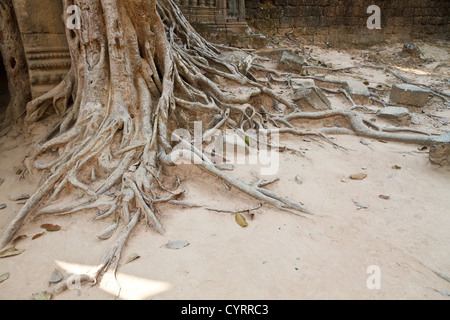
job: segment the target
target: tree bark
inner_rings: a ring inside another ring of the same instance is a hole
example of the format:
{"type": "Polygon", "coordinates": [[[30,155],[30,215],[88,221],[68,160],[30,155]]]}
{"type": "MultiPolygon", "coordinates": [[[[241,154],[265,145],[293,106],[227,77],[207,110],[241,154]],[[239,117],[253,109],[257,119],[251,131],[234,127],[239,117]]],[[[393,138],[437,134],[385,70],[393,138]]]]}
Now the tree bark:
{"type": "Polygon", "coordinates": [[[10,95],[10,102],[7,108],[5,120],[5,124],[11,124],[11,122],[17,120],[24,112],[26,104],[31,100],[31,89],[29,76],[27,62],[22,40],[12,0],[0,0],[0,51],[7,74],[8,78],[8,87],[10,95]]]}

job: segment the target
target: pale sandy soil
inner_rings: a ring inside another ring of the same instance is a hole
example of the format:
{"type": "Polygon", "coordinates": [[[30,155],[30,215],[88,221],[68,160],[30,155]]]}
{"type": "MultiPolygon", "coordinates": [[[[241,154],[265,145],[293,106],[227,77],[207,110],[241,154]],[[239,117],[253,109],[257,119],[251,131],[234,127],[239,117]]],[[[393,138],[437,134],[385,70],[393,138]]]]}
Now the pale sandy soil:
{"type": "MultiPolygon", "coordinates": [[[[160,206],[160,219],[167,233],[164,237],[142,223],[136,228],[126,247],[118,274],[118,282],[121,288],[119,299],[450,299],[439,291],[450,293],[450,283],[430,270],[450,277],[450,167],[439,167],[430,163],[427,152],[417,150],[420,146],[366,139],[370,144],[366,146],[355,136],[336,136],[334,141],[349,150],[339,149],[320,139],[310,140],[287,135],[282,137],[281,143],[301,151],[301,154],[281,153],[277,175],[281,181],[267,187],[290,199],[301,202],[318,215],[304,218],[266,206],[256,211],[253,220],[247,213],[248,228],[242,228],[236,224],[232,214],[208,211],[204,208],[183,209],[168,205],[160,206]],[[369,266],[379,266],[381,273],[381,289],[370,290],[367,285],[369,266]],[[190,245],[177,251],[164,247],[169,240],[188,240],[190,245]],[[360,172],[366,172],[368,177],[361,181],[349,180],[348,175],[360,172]],[[352,199],[369,207],[358,211],[352,199]],[[141,257],[130,263],[124,264],[135,253],[141,257]],[[298,174],[304,181],[299,185],[293,180],[298,174]],[[378,195],[390,195],[390,200],[380,199],[378,195]],[[394,164],[402,168],[395,171],[394,164]]],[[[0,284],[0,299],[31,299],[33,293],[50,289],[47,281],[56,267],[64,274],[85,272],[97,264],[117,238],[118,233],[107,241],[98,240],[96,236],[113,221],[94,221],[95,211],[88,211],[63,217],[49,216],[27,221],[18,234],[28,235],[15,246],[25,250],[21,255],[0,259],[0,275],[9,271],[9,279],[0,284]],[[59,224],[63,230],[32,240],[32,236],[43,231],[39,226],[44,223],[59,224]]],[[[0,187],[0,202],[9,206],[0,212],[0,233],[21,207],[9,197],[35,191],[39,178],[19,180],[16,171],[23,168],[22,161],[42,130],[37,130],[33,136],[0,137],[0,176],[6,180],[0,187]]],[[[228,191],[222,183],[193,165],[184,165],[168,171],[179,175],[188,194],[185,200],[218,209],[239,210],[257,206],[258,202],[235,190],[228,191]]],[[[427,62],[421,67],[407,64],[397,71],[410,79],[424,83],[449,77],[449,46],[418,43],[427,57],[438,62],[427,62]]],[[[381,51],[376,64],[394,59],[392,53],[400,52],[401,44],[348,52],[310,46],[312,56],[336,67],[353,65],[366,62],[366,54],[381,51]]],[[[53,299],[117,299],[118,288],[107,274],[98,286],[69,290],[53,299]]],[[[396,82],[393,77],[373,70],[362,69],[349,74],[342,73],[328,76],[335,79],[358,78],[367,80],[372,85],[396,82]]],[[[413,126],[439,133],[445,132],[450,127],[430,118],[415,109],[413,119],[413,126]]],[[[253,181],[259,172],[259,166],[239,165],[231,174],[247,181],[253,181]]],[[[423,110],[450,120],[450,111],[444,108],[441,100],[434,98],[423,110]]],[[[350,107],[347,100],[341,95],[329,96],[336,108],[350,107]]]]}

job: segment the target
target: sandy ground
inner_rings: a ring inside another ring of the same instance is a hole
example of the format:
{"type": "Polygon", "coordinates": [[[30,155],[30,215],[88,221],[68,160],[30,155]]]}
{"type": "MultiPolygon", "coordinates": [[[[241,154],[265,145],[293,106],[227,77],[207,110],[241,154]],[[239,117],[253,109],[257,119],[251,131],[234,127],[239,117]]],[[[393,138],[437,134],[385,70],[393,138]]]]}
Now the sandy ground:
{"type": "MultiPolygon", "coordinates": [[[[277,210],[266,205],[246,217],[249,225],[245,228],[238,226],[232,214],[208,211],[204,208],[183,209],[168,205],[160,206],[160,219],[167,233],[164,237],[142,223],[135,229],[124,251],[117,278],[120,285],[120,295],[115,281],[108,273],[98,286],[73,287],[54,299],[391,299],[449,299],[450,283],[431,270],[450,277],[450,167],[439,167],[430,163],[427,152],[418,150],[420,146],[366,139],[369,145],[363,145],[357,136],[335,136],[335,142],[347,149],[335,148],[324,140],[287,136],[282,137],[281,143],[302,152],[293,154],[288,152],[280,154],[278,176],[280,181],[268,187],[290,199],[301,202],[317,214],[305,218],[277,210]],[[367,280],[373,275],[370,266],[376,266],[380,272],[380,289],[371,289],[367,280]],[[187,240],[190,246],[177,250],[168,249],[165,244],[172,240],[187,240]],[[365,172],[368,177],[361,181],[349,180],[349,174],[365,172]],[[353,200],[365,204],[368,209],[358,209],[353,200]],[[126,263],[133,254],[139,254],[139,259],[126,263]],[[295,182],[297,174],[302,178],[302,185],[295,182]],[[381,199],[378,195],[390,195],[388,200],[381,199]],[[396,165],[402,169],[392,169],[396,165]]],[[[114,242],[118,234],[104,242],[95,237],[113,221],[94,221],[95,212],[87,211],[63,217],[48,216],[26,222],[18,234],[28,236],[16,244],[17,249],[26,249],[21,255],[0,259],[0,275],[9,271],[9,279],[0,284],[0,299],[31,299],[33,293],[51,289],[47,283],[55,267],[66,277],[69,273],[84,273],[97,264],[114,242]],[[63,230],[31,239],[40,232],[42,223],[59,224],[63,230]]],[[[9,206],[0,212],[0,233],[21,207],[9,197],[35,191],[39,179],[27,176],[20,181],[16,170],[23,168],[22,162],[37,136],[9,136],[0,137],[0,175],[5,181],[0,187],[0,202],[9,206]]],[[[228,191],[220,181],[192,165],[184,165],[169,171],[179,175],[188,194],[185,200],[218,209],[237,210],[256,207],[258,202],[235,190],[228,191]]],[[[410,64],[398,59],[399,73],[417,81],[434,81],[437,75],[448,78],[449,51],[447,46],[419,43],[429,61],[412,69],[410,64]]],[[[402,46],[373,48],[369,51],[340,51],[310,46],[312,56],[335,67],[352,65],[366,61],[368,52],[379,56],[375,62],[392,60],[402,46]]],[[[329,75],[338,79],[349,77],[363,78],[374,85],[395,80],[381,72],[362,69],[350,74],[329,75]]],[[[412,125],[436,132],[445,132],[449,127],[424,115],[415,109],[412,125]]],[[[253,165],[239,165],[230,175],[252,182],[260,167],[253,165]]],[[[450,111],[442,107],[442,101],[435,98],[423,110],[450,119],[450,111]]],[[[342,95],[329,95],[335,107],[344,108],[350,106],[342,95]]]]}

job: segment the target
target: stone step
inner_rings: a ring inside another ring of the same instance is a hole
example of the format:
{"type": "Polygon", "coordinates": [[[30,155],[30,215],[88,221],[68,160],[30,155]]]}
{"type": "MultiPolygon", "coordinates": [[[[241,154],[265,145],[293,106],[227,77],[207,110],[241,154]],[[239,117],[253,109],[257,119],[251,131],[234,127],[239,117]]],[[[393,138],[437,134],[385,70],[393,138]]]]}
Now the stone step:
{"type": "Polygon", "coordinates": [[[368,103],[370,99],[370,93],[367,86],[362,82],[357,80],[348,80],[343,84],[343,89],[347,91],[350,95],[356,104],[363,105],[368,103]]]}
{"type": "Polygon", "coordinates": [[[312,108],[315,110],[327,110],[331,109],[331,103],[324,93],[316,86],[308,86],[304,85],[294,90],[293,99],[296,104],[301,108],[308,107],[312,108]]]}
{"type": "Polygon", "coordinates": [[[407,84],[394,84],[391,90],[390,98],[391,102],[399,104],[409,105],[419,107],[424,107],[428,100],[429,95],[429,91],[425,89],[413,85],[407,84]]]}

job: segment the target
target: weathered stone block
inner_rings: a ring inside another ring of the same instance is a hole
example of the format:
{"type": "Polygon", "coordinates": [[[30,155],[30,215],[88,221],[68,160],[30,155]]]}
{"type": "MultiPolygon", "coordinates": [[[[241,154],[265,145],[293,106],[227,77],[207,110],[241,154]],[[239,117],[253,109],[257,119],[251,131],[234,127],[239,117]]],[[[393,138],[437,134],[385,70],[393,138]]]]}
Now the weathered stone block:
{"type": "Polygon", "coordinates": [[[390,100],[395,103],[415,106],[418,107],[423,107],[428,100],[429,95],[429,91],[413,85],[405,84],[394,84],[392,88],[390,96],[390,100]]]}
{"type": "Polygon", "coordinates": [[[299,105],[299,107],[311,107],[317,110],[324,110],[331,109],[331,103],[324,93],[318,87],[314,86],[302,86],[294,90],[293,99],[295,103],[299,105]]]}
{"type": "Polygon", "coordinates": [[[237,35],[231,38],[231,45],[236,47],[243,48],[249,48],[258,49],[263,48],[267,46],[268,41],[267,37],[261,34],[252,34],[248,35],[237,35]]]}
{"type": "Polygon", "coordinates": [[[408,109],[407,108],[399,107],[387,107],[383,109],[381,109],[378,113],[379,118],[384,118],[389,120],[393,120],[397,121],[401,123],[410,123],[411,119],[411,115],[408,109]]]}
{"type": "Polygon", "coordinates": [[[351,96],[355,103],[358,104],[362,105],[368,103],[370,98],[370,93],[366,85],[360,81],[354,80],[347,80],[343,86],[343,89],[347,91],[351,96]]]}
{"type": "MultiPolygon", "coordinates": [[[[294,86],[301,87],[314,87],[315,85],[315,84],[314,80],[310,79],[293,79],[292,78],[291,83],[294,86]]],[[[293,88],[296,89],[295,87],[293,88]]]]}
{"type": "Polygon", "coordinates": [[[283,70],[291,72],[295,72],[301,74],[304,62],[304,58],[300,56],[287,51],[284,51],[280,59],[280,66],[283,70]]]}
{"type": "Polygon", "coordinates": [[[434,141],[430,147],[429,156],[430,161],[435,164],[442,165],[450,165],[450,132],[442,135],[434,139],[434,141]]]}

